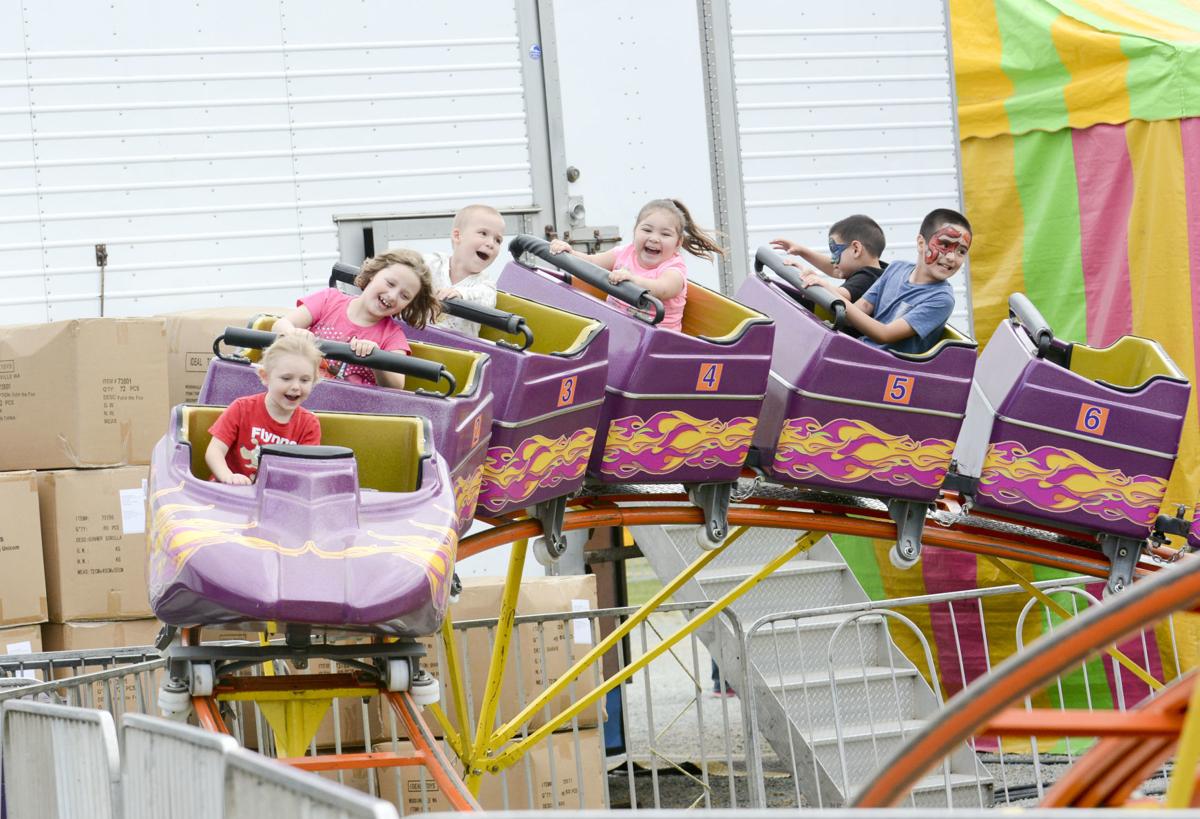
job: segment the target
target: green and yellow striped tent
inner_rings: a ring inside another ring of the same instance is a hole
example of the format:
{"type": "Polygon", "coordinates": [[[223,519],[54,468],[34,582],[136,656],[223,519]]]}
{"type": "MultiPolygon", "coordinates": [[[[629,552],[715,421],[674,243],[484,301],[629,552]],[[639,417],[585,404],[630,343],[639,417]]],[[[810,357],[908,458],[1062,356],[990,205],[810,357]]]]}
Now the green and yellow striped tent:
{"type": "MultiPolygon", "coordinates": [[[[1009,293],[1027,292],[1061,337],[1103,347],[1125,333],[1158,339],[1195,385],[1200,351],[1200,0],[950,0],[951,21],[966,212],[976,230],[970,262],[975,329],[982,346],[1006,314],[1009,293]]],[[[932,607],[919,620],[933,647],[946,693],[951,693],[1015,650],[1016,599],[992,601],[981,611],[932,607]],[[962,639],[982,618],[988,621],[989,642],[962,639]]],[[[929,550],[919,569],[898,572],[886,561],[887,544],[840,540],[856,574],[877,597],[893,597],[1006,583],[991,563],[952,552],[929,550]]],[[[1161,680],[1200,660],[1200,631],[1188,625],[1183,633],[1162,628],[1145,643],[1133,640],[1125,649],[1161,680]]],[[[1046,696],[1075,708],[1136,701],[1148,690],[1130,674],[1119,678],[1094,663],[1086,685],[1078,674],[1064,691],[1046,696]]],[[[1200,437],[1194,392],[1179,459],[1167,502],[1192,504],[1200,495],[1200,437]]],[[[1056,573],[1022,564],[1013,566],[1029,579],[1046,579],[1056,573]]],[[[1047,626],[1037,623],[1025,631],[1026,642],[1047,626]]]]}

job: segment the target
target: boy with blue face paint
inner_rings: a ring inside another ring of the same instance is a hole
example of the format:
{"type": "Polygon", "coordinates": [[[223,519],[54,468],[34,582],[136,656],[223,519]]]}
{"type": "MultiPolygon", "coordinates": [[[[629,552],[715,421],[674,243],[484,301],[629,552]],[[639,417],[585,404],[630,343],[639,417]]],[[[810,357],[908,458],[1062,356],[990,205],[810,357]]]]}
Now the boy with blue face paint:
{"type": "MultiPolygon", "coordinates": [[[[842,284],[831,289],[852,303],[862,297],[882,274],[886,263],[881,263],[879,259],[887,243],[879,225],[868,216],[856,214],[838,221],[829,230],[829,257],[783,238],[773,240],[770,245],[790,255],[798,256],[817,270],[831,277],[844,280],[842,284]]],[[[801,263],[793,259],[784,259],[785,264],[804,270],[801,263]]]]}

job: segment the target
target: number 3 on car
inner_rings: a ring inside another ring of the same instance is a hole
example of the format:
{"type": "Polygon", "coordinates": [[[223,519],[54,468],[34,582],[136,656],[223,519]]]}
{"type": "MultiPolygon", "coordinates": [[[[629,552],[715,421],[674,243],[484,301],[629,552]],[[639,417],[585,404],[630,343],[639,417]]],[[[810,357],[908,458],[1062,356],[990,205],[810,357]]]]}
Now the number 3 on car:
{"type": "Polygon", "coordinates": [[[562,379],[560,385],[560,389],[557,406],[562,407],[572,405],[575,401],[575,393],[578,376],[571,376],[562,379]]]}
{"type": "Polygon", "coordinates": [[[724,364],[722,363],[701,363],[699,373],[695,388],[696,391],[709,392],[713,392],[718,391],[724,364]]]}
{"type": "Polygon", "coordinates": [[[1099,436],[1104,434],[1108,416],[1109,410],[1106,408],[1082,402],[1075,429],[1079,431],[1099,436]]]}

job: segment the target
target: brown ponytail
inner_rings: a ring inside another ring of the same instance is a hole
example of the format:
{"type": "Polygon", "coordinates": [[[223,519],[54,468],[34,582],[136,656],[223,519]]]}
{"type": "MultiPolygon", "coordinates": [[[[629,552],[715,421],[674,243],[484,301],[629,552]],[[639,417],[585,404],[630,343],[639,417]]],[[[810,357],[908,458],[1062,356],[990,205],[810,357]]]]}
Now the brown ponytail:
{"type": "Polygon", "coordinates": [[[641,222],[647,213],[657,210],[663,210],[675,216],[679,221],[682,247],[694,256],[711,260],[714,254],[725,255],[726,250],[719,245],[715,238],[696,225],[687,207],[678,199],[655,199],[643,206],[635,221],[635,225],[641,222]]]}

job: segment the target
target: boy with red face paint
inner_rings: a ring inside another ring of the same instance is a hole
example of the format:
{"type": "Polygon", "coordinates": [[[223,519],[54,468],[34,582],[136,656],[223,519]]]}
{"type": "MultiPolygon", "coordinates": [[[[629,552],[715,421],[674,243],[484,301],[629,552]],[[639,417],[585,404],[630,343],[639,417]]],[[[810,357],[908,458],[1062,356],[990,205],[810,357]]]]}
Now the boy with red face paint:
{"type": "MultiPolygon", "coordinates": [[[[949,209],[936,209],[928,214],[922,222],[917,240],[918,262],[893,261],[862,297],[846,308],[847,321],[863,335],[863,341],[899,352],[923,353],[936,343],[954,308],[953,290],[948,281],[964,264],[972,240],[970,224],[962,214],[949,209]]],[[[836,293],[836,289],[813,271],[803,276],[804,284],[823,286],[836,293]]]]}

